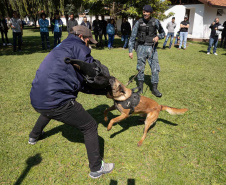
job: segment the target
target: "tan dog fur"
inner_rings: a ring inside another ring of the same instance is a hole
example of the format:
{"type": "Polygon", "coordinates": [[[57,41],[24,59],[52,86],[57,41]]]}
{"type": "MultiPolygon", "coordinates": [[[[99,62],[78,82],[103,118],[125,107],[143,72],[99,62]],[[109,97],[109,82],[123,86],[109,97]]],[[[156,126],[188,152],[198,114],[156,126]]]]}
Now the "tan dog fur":
{"type": "MultiPolygon", "coordinates": [[[[160,105],[155,101],[149,98],[142,96],[140,96],[140,101],[138,105],[134,108],[134,110],[133,114],[147,115],[146,116],[144,133],[141,139],[138,143],[138,146],[141,146],[143,142],[146,137],[148,130],[150,127],[158,118],[160,111],[165,110],[171,114],[181,114],[185,113],[188,109],[179,109],[166,106],[160,105]]],[[[112,93],[108,93],[107,97],[118,101],[124,101],[130,97],[132,93],[131,89],[126,88],[123,84],[119,82],[116,78],[112,77],[109,82],[110,82],[112,90],[112,93]]],[[[104,111],[104,120],[106,121],[108,120],[107,116],[108,112],[109,112],[116,109],[121,113],[121,115],[115,118],[111,119],[108,125],[107,130],[111,130],[114,123],[119,122],[125,119],[131,115],[129,115],[130,109],[125,109],[119,104],[115,104],[104,111]]]]}

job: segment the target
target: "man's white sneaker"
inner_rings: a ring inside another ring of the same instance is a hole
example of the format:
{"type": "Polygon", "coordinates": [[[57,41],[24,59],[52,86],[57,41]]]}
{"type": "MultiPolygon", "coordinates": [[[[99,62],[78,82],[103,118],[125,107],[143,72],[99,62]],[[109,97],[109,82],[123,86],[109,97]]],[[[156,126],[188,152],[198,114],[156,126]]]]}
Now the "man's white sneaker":
{"type": "Polygon", "coordinates": [[[211,52],[207,52],[208,56],[210,53],[211,52]]]}
{"type": "Polygon", "coordinates": [[[92,178],[98,178],[103,174],[110,173],[114,168],[114,163],[104,163],[104,161],[102,161],[102,165],[100,170],[95,172],[90,172],[89,176],[92,178]]]}
{"type": "Polygon", "coordinates": [[[214,55],[219,55],[216,53],[214,53],[214,55]]]}

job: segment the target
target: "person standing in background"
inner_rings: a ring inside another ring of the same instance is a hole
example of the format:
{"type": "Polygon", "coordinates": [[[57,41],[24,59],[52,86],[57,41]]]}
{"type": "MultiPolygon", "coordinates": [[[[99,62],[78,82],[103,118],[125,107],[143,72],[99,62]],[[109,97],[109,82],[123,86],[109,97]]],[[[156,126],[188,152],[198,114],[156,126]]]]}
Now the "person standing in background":
{"type": "Polygon", "coordinates": [[[113,47],[114,38],[115,32],[114,19],[111,19],[107,26],[106,31],[108,35],[108,49],[112,49],[113,47]]]}
{"type": "Polygon", "coordinates": [[[5,20],[1,14],[0,12],[0,28],[1,34],[3,45],[4,46],[11,45],[11,43],[9,43],[8,36],[7,35],[8,31],[8,27],[7,25],[6,18],[5,20]]]}
{"type": "Polygon", "coordinates": [[[98,42],[97,47],[100,47],[98,46],[102,47],[102,33],[103,27],[102,23],[99,19],[97,15],[96,14],[95,19],[93,22],[93,26],[92,24],[95,37],[95,40],[98,42]],[[98,39],[99,37],[99,41],[98,39]]]}
{"type": "Polygon", "coordinates": [[[74,15],[72,12],[69,17],[70,17],[70,20],[68,20],[67,27],[67,28],[68,34],[72,28],[73,27],[78,25],[78,23],[76,19],[75,20],[74,15]]]}
{"type": "Polygon", "coordinates": [[[183,20],[180,24],[180,44],[178,49],[181,49],[182,43],[183,41],[184,47],[183,49],[185,50],[186,49],[186,45],[188,33],[189,24],[190,24],[188,20],[188,18],[186,15],[184,18],[184,22],[183,20]]]}
{"type": "Polygon", "coordinates": [[[62,29],[63,24],[62,20],[61,20],[58,12],[56,13],[55,14],[54,18],[51,22],[52,33],[54,33],[54,47],[58,46],[56,45],[60,43],[61,43],[62,29]]]}
{"type": "Polygon", "coordinates": [[[9,24],[12,29],[13,35],[13,51],[16,52],[17,42],[18,40],[18,51],[21,51],[22,39],[23,31],[21,19],[19,18],[17,12],[15,11],[13,12],[13,16],[10,20],[10,24],[9,24]]]}
{"type": "Polygon", "coordinates": [[[46,19],[46,14],[44,13],[41,14],[41,19],[39,20],[40,32],[42,43],[42,49],[45,50],[45,42],[46,40],[47,48],[48,49],[50,49],[49,35],[49,31],[48,29],[49,25],[49,21],[50,20],[46,19]]]}
{"type": "Polygon", "coordinates": [[[222,25],[219,22],[219,18],[216,18],[212,24],[211,24],[209,28],[211,29],[210,37],[209,41],[209,45],[207,50],[207,54],[210,54],[210,52],[212,45],[214,45],[213,50],[213,54],[215,55],[219,55],[216,52],[218,41],[218,37],[220,33],[219,29],[218,31],[218,26],[222,25]]]}
{"type": "Polygon", "coordinates": [[[224,27],[222,31],[221,40],[220,47],[224,46],[222,47],[225,48],[226,48],[226,20],[223,24],[223,28],[224,27]],[[223,45],[223,43],[224,43],[224,44],[223,45]]]}
{"type": "Polygon", "coordinates": [[[173,42],[174,36],[174,31],[176,27],[175,18],[176,17],[173,17],[171,22],[168,22],[166,28],[168,31],[167,36],[163,45],[163,49],[165,49],[167,42],[169,38],[170,37],[171,37],[170,44],[169,43],[169,48],[170,50],[173,42]]]}
{"type": "Polygon", "coordinates": [[[91,25],[89,21],[87,21],[87,17],[85,16],[84,15],[82,23],[80,24],[86,27],[89,27],[87,28],[91,30],[91,25]]]}
{"type": "Polygon", "coordinates": [[[123,47],[123,49],[126,49],[127,48],[129,35],[131,35],[131,26],[127,19],[128,18],[123,18],[123,21],[121,25],[121,32],[122,34],[121,41],[125,41],[123,47]]]}
{"type": "Polygon", "coordinates": [[[104,36],[105,40],[105,44],[107,47],[107,37],[106,28],[108,23],[107,22],[104,18],[104,15],[101,16],[102,20],[101,19],[102,27],[102,35],[104,36]]]}

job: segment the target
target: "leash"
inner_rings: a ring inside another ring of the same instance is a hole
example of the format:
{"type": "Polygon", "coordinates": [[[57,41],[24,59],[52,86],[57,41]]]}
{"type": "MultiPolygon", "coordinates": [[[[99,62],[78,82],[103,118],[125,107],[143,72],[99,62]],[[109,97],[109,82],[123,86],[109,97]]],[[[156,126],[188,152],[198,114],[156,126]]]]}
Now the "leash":
{"type": "MultiPolygon", "coordinates": [[[[139,70],[137,74],[135,74],[131,80],[129,80],[125,86],[128,86],[135,78],[141,71],[145,69],[146,63],[146,61],[152,57],[154,49],[156,43],[155,41],[151,52],[149,57],[145,62],[145,64],[143,68],[139,70]]],[[[135,88],[131,90],[134,90],[138,88],[138,87],[135,88]]]]}

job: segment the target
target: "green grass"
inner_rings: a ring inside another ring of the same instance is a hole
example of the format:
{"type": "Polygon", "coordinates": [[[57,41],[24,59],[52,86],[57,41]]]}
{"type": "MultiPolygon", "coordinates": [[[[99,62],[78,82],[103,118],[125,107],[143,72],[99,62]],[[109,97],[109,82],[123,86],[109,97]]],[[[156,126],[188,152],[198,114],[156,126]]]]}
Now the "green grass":
{"type": "MultiPolygon", "coordinates": [[[[162,111],[156,124],[149,132],[141,147],[136,146],[142,135],[144,124],[139,121],[140,117],[133,116],[113,126],[112,131],[106,132],[107,123],[103,119],[103,112],[107,107],[113,105],[112,101],[103,96],[88,95],[80,93],[77,101],[83,104],[84,108],[94,117],[99,124],[98,130],[100,138],[101,152],[106,162],[115,162],[115,170],[111,173],[95,180],[88,177],[89,172],[87,156],[82,136],[77,129],[52,120],[45,129],[45,138],[33,146],[27,144],[28,136],[38,117],[38,113],[31,107],[29,95],[32,81],[40,64],[48,53],[41,50],[40,34],[37,30],[25,29],[23,39],[23,52],[17,53],[12,53],[12,47],[0,47],[0,112],[1,116],[0,129],[0,184],[60,184],[98,184],[123,185],[127,184],[134,185],[155,184],[159,185],[172,184],[202,185],[211,184],[226,184],[226,157],[225,132],[226,116],[225,111],[226,71],[226,50],[219,48],[217,50],[218,56],[206,55],[207,43],[188,42],[187,50],[167,49],[161,50],[163,41],[160,41],[158,52],[161,70],[160,75],[159,89],[163,96],[159,99],[153,96],[149,89],[151,72],[150,67],[146,65],[145,75],[144,95],[155,100],[160,104],[181,108],[188,108],[189,112],[179,116],[172,116],[162,111]]],[[[98,59],[109,68],[111,74],[118,78],[124,85],[136,72],[136,56],[132,61],[128,56],[128,51],[120,48],[123,43],[116,37],[116,49],[110,50],[106,49],[102,50],[92,49],[92,56],[98,59]]],[[[116,110],[109,114],[110,119],[120,114],[116,110]]],[[[135,81],[128,86],[131,88],[135,87],[135,81]]],[[[67,37],[67,32],[63,32],[63,39],[67,37]]],[[[50,32],[51,43],[53,46],[53,38],[50,32]]],[[[11,30],[9,36],[12,42],[11,30]]]]}

